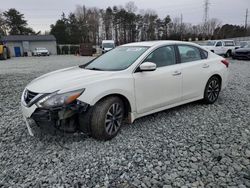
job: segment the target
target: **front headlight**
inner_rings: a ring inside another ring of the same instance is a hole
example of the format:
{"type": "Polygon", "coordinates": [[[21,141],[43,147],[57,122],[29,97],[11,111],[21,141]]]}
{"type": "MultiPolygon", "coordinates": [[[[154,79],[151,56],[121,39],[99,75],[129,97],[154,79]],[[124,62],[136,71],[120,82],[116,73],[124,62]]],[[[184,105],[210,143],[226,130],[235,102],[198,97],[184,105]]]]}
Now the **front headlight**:
{"type": "Polygon", "coordinates": [[[82,90],[77,90],[61,94],[58,94],[58,92],[53,93],[46,96],[40,100],[39,100],[37,104],[39,108],[40,107],[46,108],[53,107],[57,107],[69,104],[73,102],[83,93],[85,89],[80,89],[82,90]]]}

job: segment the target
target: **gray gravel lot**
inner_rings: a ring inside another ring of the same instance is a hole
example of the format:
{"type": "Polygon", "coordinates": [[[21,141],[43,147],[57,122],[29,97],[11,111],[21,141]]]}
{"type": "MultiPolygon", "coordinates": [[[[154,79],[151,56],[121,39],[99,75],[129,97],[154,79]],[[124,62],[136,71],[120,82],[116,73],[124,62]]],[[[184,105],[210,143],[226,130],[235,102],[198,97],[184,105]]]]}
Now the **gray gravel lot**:
{"type": "Polygon", "coordinates": [[[217,102],[212,105],[205,105],[199,102],[189,104],[145,117],[135,121],[132,125],[125,125],[119,135],[111,141],[103,142],[92,139],[80,134],[57,136],[44,135],[38,138],[29,136],[21,114],[20,105],[20,99],[23,88],[33,79],[40,75],[56,69],[77,65],[86,62],[92,58],[69,56],[15,58],[5,61],[0,61],[0,114],[1,118],[0,125],[0,187],[105,187],[183,187],[250,187],[250,61],[231,61],[230,67],[231,73],[228,88],[222,92],[217,102]]]}

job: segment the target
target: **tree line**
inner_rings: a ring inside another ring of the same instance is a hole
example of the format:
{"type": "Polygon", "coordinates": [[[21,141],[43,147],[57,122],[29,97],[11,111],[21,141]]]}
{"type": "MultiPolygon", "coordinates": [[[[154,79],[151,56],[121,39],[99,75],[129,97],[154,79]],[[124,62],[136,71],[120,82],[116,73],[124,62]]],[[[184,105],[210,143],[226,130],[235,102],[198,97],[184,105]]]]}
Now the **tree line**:
{"type": "MultiPolygon", "coordinates": [[[[200,40],[230,38],[250,35],[250,28],[244,28],[244,26],[227,24],[222,25],[218,19],[214,18],[208,20],[204,23],[196,24],[196,25],[184,22],[185,16],[174,18],[167,14],[163,19],[159,17],[156,11],[152,10],[138,10],[137,6],[131,1],[122,6],[115,6],[104,9],[95,8],[97,7],[90,8],[78,5],[75,10],[67,15],[63,13],[56,23],[51,25],[51,29],[49,33],[55,36],[58,44],[68,44],[91,43],[95,45],[100,44],[102,40],[109,39],[113,39],[119,45],[130,42],[154,40],[200,40]]],[[[4,35],[21,35],[40,34],[41,32],[35,33],[32,28],[28,27],[27,20],[25,20],[24,15],[15,9],[10,9],[0,14],[0,37],[4,35]]]]}
{"type": "Polygon", "coordinates": [[[163,18],[159,17],[156,11],[152,10],[142,10],[138,11],[138,9],[134,2],[130,1],[123,6],[115,6],[104,9],[95,8],[89,8],[85,6],[77,6],[75,11],[71,13],[67,16],[63,13],[60,19],[55,24],[51,25],[51,34],[55,35],[59,44],[66,44],[70,43],[74,44],[85,43],[99,44],[103,40],[113,39],[119,45],[130,42],[154,40],[198,40],[217,39],[237,37],[250,35],[250,28],[247,29],[242,26],[229,24],[222,25],[218,19],[214,18],[207,20],[206,23],[201,23],[196,25],[183,22],[185,18],[184,16],[173,18],[169,15],[167,15],[163,18]]]}
{"type": "Polygon", "coordinates": [[[25,35],[36,34],[40,34],[35,32],[32,28],[28,27],[27,20],[24,19],[24,14],[21,14],[20,12],[13,8],[10,9],[2,13],[0,11],[0,37],[8,34],[9,35],[25,35]]]}

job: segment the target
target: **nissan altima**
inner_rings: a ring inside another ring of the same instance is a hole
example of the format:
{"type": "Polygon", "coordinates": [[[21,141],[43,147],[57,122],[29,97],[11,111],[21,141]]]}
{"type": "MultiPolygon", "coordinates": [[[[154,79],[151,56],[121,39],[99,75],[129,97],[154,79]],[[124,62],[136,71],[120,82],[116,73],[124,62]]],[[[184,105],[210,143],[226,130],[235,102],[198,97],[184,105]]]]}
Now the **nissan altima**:
{"type": "Polygon", "coordinates": [[[109,140],[116,136],[124,122],[133,123],[137,118],[187,103],[194,101],[201,100],[208,104],[214,103],[217,99],[221,90],[227,86],[229,69],[228,71],[229,62],[225,59],[205,49],[198,45],[192,43],[176,41],[154,41],[150,42],[142,42],[123,45],[116,48],[95,59],[84,65],[63,69],[46,74],[34,80],[26,86],[22,95],[21,102],[23,116],[30,135],[34,135],[36,129],[68,132],[81,131],[87,133],[93,137],[100,140],[109,140]]]}

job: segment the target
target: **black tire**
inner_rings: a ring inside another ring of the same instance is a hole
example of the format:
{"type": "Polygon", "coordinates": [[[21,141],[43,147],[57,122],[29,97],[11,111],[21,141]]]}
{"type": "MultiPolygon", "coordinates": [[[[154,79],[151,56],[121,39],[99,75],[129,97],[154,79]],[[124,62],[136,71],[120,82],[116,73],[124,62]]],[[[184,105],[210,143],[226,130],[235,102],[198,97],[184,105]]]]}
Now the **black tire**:
{"type": "Polygon", "coordinates": [[[221,82],[218,76],[212,76],[208,81],[205,88],[203,101],[207,104],[213,104],[218,98],[221,88],[221,82]]]}
{"type": "Polygon", "coordinates": [[[231,57],[231,52],[232,51],[228,50],[225,55],[226,59],[228,57],[231,57]]]}
{"type": "Polygon", "coordinates": [[[93,108],[90,126],[91,131],[91,135],[95,138],[99,140],[109,140],[115,137],[119,131],[121,127],[123,119],[124,119],[124,114],[125,114],[123,101],[118,97],[109,97],[103,100],[102,100],[96,104],[93,108]]]}

